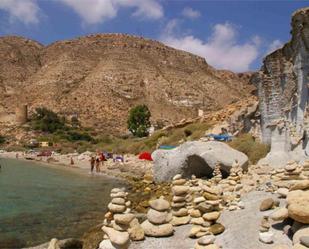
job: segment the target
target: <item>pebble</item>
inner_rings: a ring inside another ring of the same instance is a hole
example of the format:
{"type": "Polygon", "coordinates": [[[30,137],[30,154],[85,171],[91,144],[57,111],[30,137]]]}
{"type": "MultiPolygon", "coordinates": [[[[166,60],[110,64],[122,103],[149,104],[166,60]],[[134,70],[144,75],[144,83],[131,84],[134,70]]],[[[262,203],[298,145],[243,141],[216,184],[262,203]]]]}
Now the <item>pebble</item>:
{"type": "Polygon", "coordinates": [[[272,208],[274,204],[274,200],[272,198],[268,198],[266,199],[265,199],[261,202],[260,207],[260,211],[264,211],[268,210],[272,208]]]}
{"type": "Polygon", "coordinates": [[[208,235],[204,236],[198,239],[198,244],[202,245],[206,245],[213,244],[215,241],[216,237],[213,235],[208,235]]]}
{"type": "Polygon", "coordinates": [[[122,205],[112,204],[114,203],[109,203],[108,206],[109,211],[111,211],[113,213],[122,213],[126,210],[126,206],[122,205]]]}
{"type": "Polygon", "coordinates": [[[145,233],[145,235],[155,237],[163,237],[172,235],[174,233],[174,229],[172,225],[168,223],[166,224],[156,225],[152,224],[147,220],[146,219],[141,225],[145,233]]]}
{"type": "Polygon", "coordinates": [[[214,211],[216,212],[205,213],[203,216],[204,220],[209,221],[213,221],[217,220],[220,216],[220,212],[214,211]]]}
{"type": "Polygon", "coordinates": [[[124,232],[116,231],[115,229],[104,226],[103,225],[102,229],[107,235],[112,243],[118,246],[124,247],[125,246],[129,243],[129,234],[128,232],[124,232]]]}
{"type": "Polygon", "coordinates": [[[284,207],[280,208],[278,208],[274,210],[274,212],[270,214],[270,218],[275,221],[281,221],[286,219],[287,217],[288,219],[288,209],[284,207]]]}
{"type": "Polygon", "coordinates": [[[273,232],[260,232],[259,235],[259,240],[264,243],[268,244],[273,243],[273,239],[274,235],[273,232]]]}

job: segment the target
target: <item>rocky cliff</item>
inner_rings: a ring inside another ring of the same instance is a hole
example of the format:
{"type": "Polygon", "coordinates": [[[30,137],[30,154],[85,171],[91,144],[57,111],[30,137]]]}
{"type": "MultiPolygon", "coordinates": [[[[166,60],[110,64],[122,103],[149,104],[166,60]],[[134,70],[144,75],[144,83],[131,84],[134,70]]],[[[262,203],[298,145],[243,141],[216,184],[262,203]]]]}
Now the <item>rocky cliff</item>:
{"type": "Polygon", "coordinates": [[[137,104],[144,103],[148,105],[152,113],[153,122],[164,121],[168,123],[175,122],[188,117],[196,117],[198,108],[207,111],[220,109],[227,105],[250,95],[253,87],[248,84],[248,74],[236,74],[228,71],[216,70],[207,64],[205,59],[186,52],[168,47],[159,42],[138,37],[120,34],[97,34],[78,38],[71,40],[56,42],[48,46],[44,46],[34,41],[19,37],[0,37],[0,122],[4,123],[13,122],[15,107],[19,104],[28,104],[30,111],[39,106],[45,106],[57,112],[68,116],[77,115],[84,126],[90,126],[102,131],[116,133],[125,132],[127,115],[129,108],[137,104]]]}
{"type": "Polygon", "coordinates": [[[291,23],[292,29],[291,33],[292,37],[290,42],[286,43],[281,49],[277,50],[266,57],[260,71],[253,76],[252,80],[257,85],[260,105],[262,136],[262,140],[266,143],[271,144],[271,153],[261,162],[280,166],[290,159],[301,160],[307,157],[309,153],[308,134],[309,129],[308,104],[308,91],[309,83],[308,79],[309,67],[309,8],[305,8],[297,11],[293,14],[291,23]]]}

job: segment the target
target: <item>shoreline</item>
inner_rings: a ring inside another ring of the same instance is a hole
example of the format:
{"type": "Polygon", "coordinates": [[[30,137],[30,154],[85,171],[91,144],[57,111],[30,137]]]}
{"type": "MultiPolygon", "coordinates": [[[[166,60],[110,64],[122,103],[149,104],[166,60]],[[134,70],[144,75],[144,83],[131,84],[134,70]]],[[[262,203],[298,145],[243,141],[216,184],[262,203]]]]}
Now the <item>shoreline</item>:
{"type": "MultiPolygon", "coordinates": [[[[49,157],[33,157],[33,160],[26,159],[25,155],[21,152],[2,152],[0,155],[0,160],[3,159],[17,160],[22,162],[26,162],[33,163],[39,166],[41,166],[59,169],[69,171],[80,174],[90,177],[103,177],[112,179],[116,179],[122,181],[128,182],[127,176],[131,175],[121,174],[121,172],[116,172],[116,170],[112,170],[107,168],[105,163],[103,167],[101,165],[101,172],[99,173],[93,172],[92,174],[90,171],[90,166],[88,160],[79,160],[77,155],[71,156],[73,155],[60,155],[49,157]],[[70,158],[75,156],[74,161],[74,165],[70,165],[70,158]],[[18,158],[16,158],[16,153],[20,154],[18,158]]],[[[130,176],[135,176],[134,174],[130,176]]]]}

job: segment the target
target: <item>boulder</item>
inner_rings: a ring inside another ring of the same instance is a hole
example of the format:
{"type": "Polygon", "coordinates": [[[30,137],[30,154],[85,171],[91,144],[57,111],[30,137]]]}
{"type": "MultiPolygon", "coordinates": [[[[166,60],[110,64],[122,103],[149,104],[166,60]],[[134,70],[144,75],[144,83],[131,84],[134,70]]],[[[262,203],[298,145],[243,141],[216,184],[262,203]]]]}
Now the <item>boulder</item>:
{"type": "Polygon", "coordinates": [[[294,190],[296,191],[290,191],[287,197],[289,217],[301,223],[308,224],[309,224],[309,191],[294,190]]]}
{"type": "Polygon", "coordinates": [[[302,242],[299,240],[303,237],[309,237],[309,228],[308,226],[304,226],[304,227],[299,229],[293,236],[293,244],[296,244],[302,242]]]}
{"type": "Polygon", "coordinates": [[[225,143],[214,141],[203,142],[201,141],[195,141],[191,142],[187,142],[172,150],[162,150],[160,149],[153,152],[152,157],[154,161],[154,178],[156,182],[170,181],[176,174],[180,174],[186,178],[194,174],[198,177],[205,176],[212,177],[212,172],[218,162],[221,166],[221,170],[228,174],[235,160],[237,160],[243,169],[247,169],[248,163],[248,158],[245,154],[234,149],[225,143]]]}

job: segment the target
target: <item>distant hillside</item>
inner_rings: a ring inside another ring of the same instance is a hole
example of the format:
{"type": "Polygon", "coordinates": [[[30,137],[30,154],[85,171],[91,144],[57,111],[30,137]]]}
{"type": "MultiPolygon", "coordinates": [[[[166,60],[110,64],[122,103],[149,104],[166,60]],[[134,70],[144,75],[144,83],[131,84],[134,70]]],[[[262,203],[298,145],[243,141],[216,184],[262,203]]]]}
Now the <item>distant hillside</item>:
{"type": "Polygon", "coordinates": [[[27,103],[32,111],[36,106],[45,106],[59,113],[78,116],[84,126],[90,126],[102,131],[116,133],[125,132],[128,108],[140,103],[148,104],[153,116],[153,121],[175,122],[185,118],[197,116],[197,109],[212,111],[222,108],[226,105],[250,95],[253,89],[248,83],[250,74],[236,74],[228,71],[216,70],[207,64],[204,59],[189,53],[168,47],[159,42],[138,37],[120,34],[98,34],[65,41],[58,41],[48,46],[44,46],[34,41],[19,37],[0,37],[0,122],[6,122],[13,121],[16,104],[27,103]]]}

